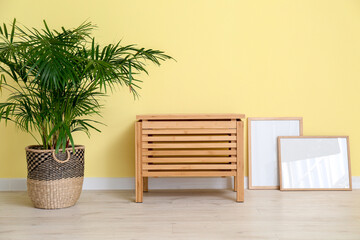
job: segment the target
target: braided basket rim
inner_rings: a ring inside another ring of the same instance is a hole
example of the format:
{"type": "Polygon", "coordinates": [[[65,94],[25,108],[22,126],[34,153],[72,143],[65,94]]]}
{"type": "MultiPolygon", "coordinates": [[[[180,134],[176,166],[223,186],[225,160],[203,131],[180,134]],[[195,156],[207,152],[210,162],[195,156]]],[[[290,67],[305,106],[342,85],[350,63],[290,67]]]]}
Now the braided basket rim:
{"type": "MultiPolygon", "coordinates": [[[[37,149],[34,147],[43,147],[40,145],[30,145],[26,147],[25,150],[29,152],[35,152],[39,153],[48,152],[55,152],[55,149],[37,149]]],[[[75,145],[75,150],[81,149],[85,149],[85,146],[83,145],[75,145]]],[[[68,148],[64,149],[66,150],[71,150],[74,148],[70,147],[68,148]]],[[[62,149],[59,149],[59,152],[62,152],[62,149]]]]}

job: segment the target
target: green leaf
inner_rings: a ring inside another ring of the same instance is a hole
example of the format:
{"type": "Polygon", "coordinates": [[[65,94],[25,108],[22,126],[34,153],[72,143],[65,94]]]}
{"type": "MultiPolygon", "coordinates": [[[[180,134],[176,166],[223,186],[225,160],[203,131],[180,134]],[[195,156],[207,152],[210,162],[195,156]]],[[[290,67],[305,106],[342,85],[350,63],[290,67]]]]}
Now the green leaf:
{"type": "Polygon", "coordinates": [[[73,140],[71,132],[69,127],[65,127],[65,129],[67,133],[68,139],[69,137],[74,153],[75,151],[75,147],[74,140],[73,140]]]}
{"type": "Polygon", "coordinates": [[[4,22],[3,26],[4,30],[4,35],[8,40],[8,34],[6,25],[4,22]]]}
{"type": "Polygon", "coordinates": [[[14,37],[16,25],[16,19],[15,17],[13,21],[12,28],[10,37],[10,41],[12,44],[14,37]]]}

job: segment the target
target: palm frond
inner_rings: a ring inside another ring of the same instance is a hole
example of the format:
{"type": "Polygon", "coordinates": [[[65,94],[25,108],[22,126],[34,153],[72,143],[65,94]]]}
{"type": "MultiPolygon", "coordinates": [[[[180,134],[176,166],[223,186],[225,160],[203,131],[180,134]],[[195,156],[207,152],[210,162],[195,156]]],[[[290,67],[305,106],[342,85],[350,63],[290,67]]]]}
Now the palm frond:
{"type": "Polygon", "coordinates": [[[135,44],[122,46],[120,42],[103,46],[98,45],[90,33],[97,27],[90,22],[81,23],[77,28],[67,29],[63,27],[59,30],[53,30],[44,20],[44,28],[40,29],[18,26],[15,19],[10,27],[4,24],[0,28],[0,91],[5,90],[9,92],[9,96],[6,101],[0,104],[0,120],[15,122],[16,126],[35,137],[34,132],[39,135],[44,149],[63,149],[69,145],[74,146],[75,142],[73,134],[77,132],[83,132],[90,136],[90,130],[101,132],[97,126],[103,124],[90,118],[94,116],[101,116],[101,110],[104,106],[100,103],[100,99],[118,86],[127,86],[136,98],[140,88],[138,76],[142,73],[148,74],[146,67],[147,61],[159,66],[162,61],[173,59],[162,51],[142,48],[137,48],[135,44]],[[10,85],[6,78],[10,78],[14,81],[10,85]]]}

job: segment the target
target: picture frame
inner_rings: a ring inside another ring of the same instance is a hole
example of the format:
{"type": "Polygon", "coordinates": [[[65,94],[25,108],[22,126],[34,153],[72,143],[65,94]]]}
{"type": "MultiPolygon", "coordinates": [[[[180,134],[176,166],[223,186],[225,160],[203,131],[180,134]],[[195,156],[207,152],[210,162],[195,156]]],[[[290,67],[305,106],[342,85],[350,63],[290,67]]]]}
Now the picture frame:
{"type": "Polygon", "coordinates": [[[278,169],[278,161],[277,150],[278,136],[303,136],[303,117],[252,117],[248,119],[248,166],[249,174],[248,185],[249,189],[280,189],[278,169]]]}
{"type": "Polygon", "coordinates": [[[280,190],[284,191],[325,190],[335,190],[352,191],[351,167],[349,141],[349,136],[302,136],[294,137],[288,136],[278,137],[279,167],[280,190]]]}

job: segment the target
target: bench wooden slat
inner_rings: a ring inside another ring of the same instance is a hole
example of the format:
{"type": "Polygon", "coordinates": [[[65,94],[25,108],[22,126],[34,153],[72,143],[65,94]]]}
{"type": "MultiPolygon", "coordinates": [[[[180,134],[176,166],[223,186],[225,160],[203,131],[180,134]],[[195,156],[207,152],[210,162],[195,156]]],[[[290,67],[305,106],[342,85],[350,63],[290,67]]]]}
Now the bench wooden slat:
{"type": "Polygon", "coordinates": [[[237,151],[235,150],[162,150],[154,150],[156,151],[150,150],[143,150],[142,153],[143,156],[200,156],[209,156],[207,155],[214,156],[234,155],[236,155],[237,151]]]}
{"type": "Polygon", "coordinates": [[[231,176],[236,176],[236,172],[235,170],[232,170],[228,171],[145,171],[143,172],[143,176],[148,177],[212,177],[231,176]]]}
{"type": "Polygon", "coordinates": [[[223,170],[236,169],[236,165],[232,164],[158,164],[152,165],[144,164],[143,166],[143,170],[223,170]]]}
{"type": "Polygon", "coordinates": [[[236,148],[236,143],[143,143],[142,146],[142,148],[163,149],[168,149],[166,148],[173,149],[187,149],[194,148],[198,149],[203,148],[207,149],[208,148],[236,148]]]}
{"type": "Polygon", "coordinates": [[[158,157],[160,158],[152,157],[148,157],[144,156],[143,158],[143,162],[146,163],[217,163],[232,162],[236,162],[236,157],[158,157]]]}
{"type": "Polygon", "coordinates": [[[236,129],[236,121],[144,121],[143,124],[143,129],[166,129],[173,128],[171,129],[192,128],[198,128],[202,129],[207,128],[226,128],[224,129],[231,128],[236,129]]]}
{"type": "Polygon", "coordinates": [[[153,136],[143,135],[142,140],[145,141],[150,141],[155,142],[159,141],[160,142],[164,142],[169,141],[174,142],[189,141],[187,142],[196,141],[234,141],[236,140],[236,135],[230,136],[209,135],[197,136],[153,136]]]}
{"type": "Polygon", "coordinates": [[[183,129],[143,129],[142,132],[143,134],[148,135],[148,134],[155,135],[166,135],[181,134],[185,135],[189,134],[227,134],[236,133],[236,129],[198,129],[200,128],[194,129],[185,128],[183,129]]]}

